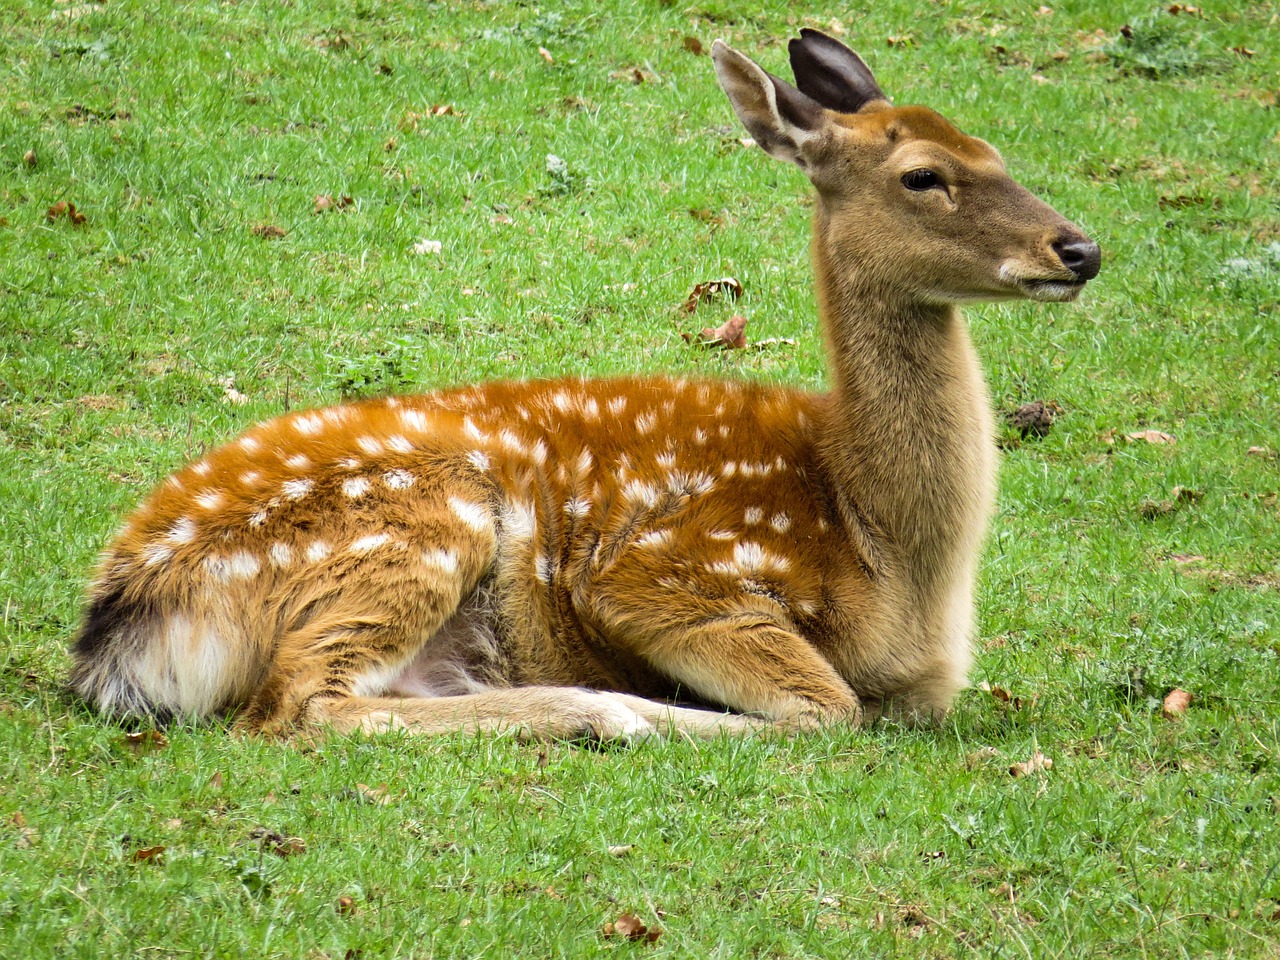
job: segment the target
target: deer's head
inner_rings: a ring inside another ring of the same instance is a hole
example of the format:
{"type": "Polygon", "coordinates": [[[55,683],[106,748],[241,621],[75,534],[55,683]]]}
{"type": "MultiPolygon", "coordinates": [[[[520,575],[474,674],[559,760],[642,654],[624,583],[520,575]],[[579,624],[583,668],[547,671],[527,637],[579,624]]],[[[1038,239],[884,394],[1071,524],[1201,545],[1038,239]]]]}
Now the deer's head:
{"type": "Polygon", "coordinates": [[[774,157],[795,163],[807,174],[821,197],[817,238],[836,277],[855,274],[895,294],[937,304],[1021,298],[1051,301],[1073,300],[1100,269],[1100,249],[1076,227],[1010,177],[998,152],[983,140],[967,136],[938,114],[922,106],[893,107],[862,60],[842,43],[808,28],[789,47],[796,88],[772,75],[719,40],[712,51],[718,78],[735,111],[758,144],[774,157]]]}

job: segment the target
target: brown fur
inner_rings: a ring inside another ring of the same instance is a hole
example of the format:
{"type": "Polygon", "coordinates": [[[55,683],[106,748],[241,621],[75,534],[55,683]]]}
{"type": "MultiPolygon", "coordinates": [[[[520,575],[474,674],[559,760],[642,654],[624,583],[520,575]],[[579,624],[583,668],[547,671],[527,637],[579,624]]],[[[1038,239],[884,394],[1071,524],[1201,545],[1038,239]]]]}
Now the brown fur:
{"type": "Polygon", "coordinates": [[[303,729],[510,730],[544,736],[632,737],[658,730],[703,734],[750,729],[761,720],[795,729],[891,712],[907,718],[940,715],[966,680],[977,557],[994,494],[993,415],[957,302],[1004,297],[1070,298],[1080,288],[1051,245],[1080,233],[1007,177],[997,153],[924,108],[892,108],[878,92],[855,114],[828,111],[718,42],[716,70],[739,116],[770,153],[801,165],[819,189],[812,250],[833,387],[826,395],[749,384],[645,378],[499,383],[292,414],[264,423],[172,476],[135,512],[104,556],[75,653],[74,687],[106,712],[201,715],[238,708],[243,729],[282,733],[303,729]],[[907,191],[901,173],[923,165],[945,172],[948,191],[907,191]],[[732,711],[724,714],[672,705],[678,701],[732,711]]]}

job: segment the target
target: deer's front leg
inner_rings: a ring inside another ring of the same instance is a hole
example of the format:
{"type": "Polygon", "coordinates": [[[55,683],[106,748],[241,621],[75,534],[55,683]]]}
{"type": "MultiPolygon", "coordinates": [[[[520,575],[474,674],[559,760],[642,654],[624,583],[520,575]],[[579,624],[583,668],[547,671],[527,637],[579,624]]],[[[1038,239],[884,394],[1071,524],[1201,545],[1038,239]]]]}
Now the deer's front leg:
{"type": "Polygon", "coordinates": [[[738,712],[760,714],[781,726],[796,729],[809,729],[835,724],[858,725],[862,720],[862,707],[856,694],[825,659],[802,637],[778,624],[751,614],[729,615],[671,631],[646,643],[641,654],[656,668],[698,696],[722,704],[738,712]]]}

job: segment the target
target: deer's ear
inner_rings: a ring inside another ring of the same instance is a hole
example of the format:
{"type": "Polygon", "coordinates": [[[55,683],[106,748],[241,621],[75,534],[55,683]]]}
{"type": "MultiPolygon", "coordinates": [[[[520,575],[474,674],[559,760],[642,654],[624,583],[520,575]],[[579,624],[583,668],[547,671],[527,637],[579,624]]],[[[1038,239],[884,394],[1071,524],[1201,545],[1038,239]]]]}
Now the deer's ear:
{"type": "Polygon", "coordinates": [[[790,63],[800,91],[824,107],[843,113],[856,113],[869,102],[887,100],[869,68],[859,56],[839,41],[816,30],[803,28],[800,38],[792,39],[789,44],[790,63]]]}
{"type": "Polygon", "coordinates": [[[805,169],[809,165],[802,154],[802,145],[827,123],[826,113],[822,105],[790,85],[766,72],[750,59],[718,40],[713,44],[712,53],[717,77],[735,112],[755,141],[773,157],[794,162],[805,169]]]}

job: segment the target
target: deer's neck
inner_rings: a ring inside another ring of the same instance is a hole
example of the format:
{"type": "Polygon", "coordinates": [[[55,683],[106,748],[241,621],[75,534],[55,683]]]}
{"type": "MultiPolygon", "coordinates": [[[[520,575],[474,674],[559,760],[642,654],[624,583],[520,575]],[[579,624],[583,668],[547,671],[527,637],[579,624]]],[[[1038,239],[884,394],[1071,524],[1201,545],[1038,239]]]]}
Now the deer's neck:
{"type": "Polygon", "coordinates": [[[821,201],[815,223],[813,260],[833,385],[819,439],[822,459],[849,525],[861,524],[883,543],[888,561],[922,591],[944,589],[958,577],[970,577],[994,498],[993,418],[983,378],[964,322],[957,308],[910,301],[861,271],[856,256],[831,236],[821,201]]]}

